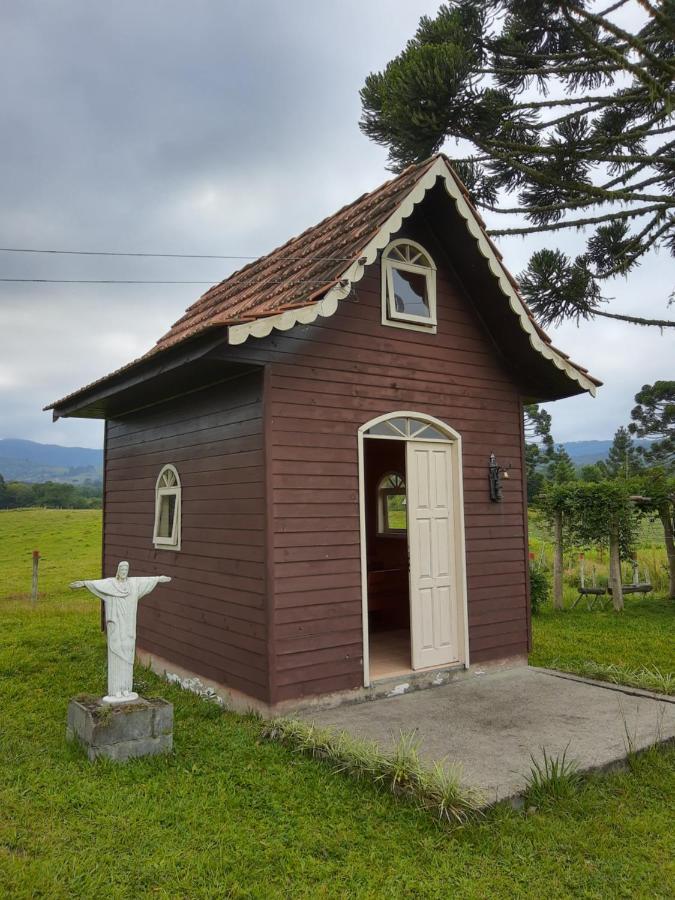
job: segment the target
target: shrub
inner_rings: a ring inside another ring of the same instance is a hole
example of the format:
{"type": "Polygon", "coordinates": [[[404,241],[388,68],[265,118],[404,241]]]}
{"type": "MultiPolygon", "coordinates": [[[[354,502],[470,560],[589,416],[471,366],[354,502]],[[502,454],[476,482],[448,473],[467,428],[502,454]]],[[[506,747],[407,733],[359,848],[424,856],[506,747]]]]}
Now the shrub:
{"type": "Polygon", "coordinates": [[[547,571],[541,567],[530,566],[530,601],[532,614],[536,615],[540,612],[542,605],[548,602],[550,595],[550,583],[547,571]]]}

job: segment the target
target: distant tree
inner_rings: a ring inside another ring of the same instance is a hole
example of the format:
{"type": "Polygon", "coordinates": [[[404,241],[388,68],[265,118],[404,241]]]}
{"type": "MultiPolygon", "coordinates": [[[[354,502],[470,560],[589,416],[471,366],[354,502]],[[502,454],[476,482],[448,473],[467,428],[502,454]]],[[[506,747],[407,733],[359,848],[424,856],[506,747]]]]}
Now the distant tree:
{"type": "Polygon", "coordinates": [[[675,476],[669,474],[661,467],[653,467],[642,474],[635,486],[638,496],[637,502],[642,511],[658,516],[661,522],[663,529],[669,575],[669,595],[671,599],[675,599],[675,476]]]}
{"type": "Polygon", "coordinates": [[[630,433],[642,438],[654,438],[649,448],[642,448],[642,454],[648,463],[664,466],[667,469],[675,469],[675,381],[662,380],[650,385],[644,385],[635,397],[636,405],[631,412],[632,421],[628,427],[630,433]]]}
{"type": "Polygon", "coordinates": [[[536,404],[524,405],[525,460],[526,466],[528,493],[528,503],[532,503],[540,492],[545,480],[545,475],[541,469],[544,463],[552,459],[554,452],[554,442],[551,432],[551,416],[546,410],[542,409],[536,404]]]}
{"type": "Polygon", "coordinates": [[[13,482],[5,482],[0,475],[0,508],[28,508],[35,507],[79,509],[84,508],[101,508],[101,487],[100,482],[84,486],[53,482],[35,483],[13,482]]]}
{"type": "Polygon", "coordinates": [[[578,474],[580,480],[587,483],[596,482],[603,480],[607,477],[606,467],[597,462],[592,464],[588,464],[581,467],[578,474]]]}
{"type": "Polygon", "coordinates": [[[627,428],[620,426],[614,436],[613,442],[608,451],[607,458],[602,465],[607,477],[628,479],[637,474],[643,467],[640,454],[631,437],[627,428]]]}
{"type": "Polygon", "coordinates": [[[389,149],[390,166],[396,170],[431,156],[450,138],[465,145],[453,163],[469,190],[475,204],[493,213],[521,216],[519,224],[490,231],[493,236],[591,230],[575,259],[553,246],[535,252],[519,284],[536,316],[544,324],[603,316],[643,325],[675,326],[675,321],[631,316],[603,309],[602,283],[608,278],[631,273],[649,251],[662,246],[675,256],[675,172],[673,161],[675,50],[675,0],[619,0],[603,6],[590,0],[455,0],[441,5],[436,17],[422,16],[415,34],[383,71],[369,75],[361,92],[363,133],[389,149]],[[515,206],[504,201],[511,193],[517,196],[515,206]]]}
{"type": "Polygon", "coordinates": [[[558,445],[553,453],[553,457],[547,468],[549,480],[555,484],[563,484],[577,480],[577,473],[573,462],[569,454],[562,445],[558,445]]]}

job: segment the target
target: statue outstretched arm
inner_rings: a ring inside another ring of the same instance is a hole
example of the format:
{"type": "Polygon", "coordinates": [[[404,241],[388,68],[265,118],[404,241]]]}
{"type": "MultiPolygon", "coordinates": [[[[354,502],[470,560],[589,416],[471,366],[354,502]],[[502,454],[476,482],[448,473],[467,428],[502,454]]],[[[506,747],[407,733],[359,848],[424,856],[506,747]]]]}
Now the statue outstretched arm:
{"type": "Polygon", "coordinates": [[[167,583],[171,581],[172,579],[171,577],[162,575],[158,577],[158,581],[161,583],[167,583]]]}
{"type": "Polygon", "coordinates": [[[71,583],[70,583],[69,587],[72,589],[77,589],[81,588],[85,586],[85,582],[83,581],[75,581],[71,583]]]}

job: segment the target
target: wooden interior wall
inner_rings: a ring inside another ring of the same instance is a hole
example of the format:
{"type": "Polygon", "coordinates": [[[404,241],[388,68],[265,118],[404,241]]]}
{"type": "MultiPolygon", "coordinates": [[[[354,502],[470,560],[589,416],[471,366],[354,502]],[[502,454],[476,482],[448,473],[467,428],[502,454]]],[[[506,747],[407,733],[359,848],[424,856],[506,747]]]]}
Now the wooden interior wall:
{"type": "Polygon", "coordinates": [[[424,218],[423,204],[408,222],[405,232],[431,251],[437,265],[438,333],[431,335],[381,325],[380,267],[374,263],[333,317],[258,341],[251,338],[243,348],[254,358],[268,360],[268,456],[271,469],[275,671],[271,673],[274,700],[357,687],[362,684],[362,656],[357,445],[357,429],[371,418],[400,409],[429,413],[447,423],[462,434],[471,662],[476,663],[527,652],[528,638],[526,577],[527,555],[522,486],[521,411],[518,388],[424,218]],[[501,464],[511,466],[500,505],[489,502],[488,459],[493,450],[501,464]]]}
{"type": "Polygon", "coordinates": [[[129,559],[132,574],[167,574],[174,580],[140,601],[138,618],[138,645],[200,675],[216,680],[260,699],[268,700],[267,625],[265,555],[265,480],[262,413],[262,373],[255,373],[196,392],[107,423],[104,572],[112,576],[120,559],[129,559]],[[182,544],[180,552],[153,548],[155,482],[163,465],[175,464],[182,483],[182,544]]]}
{"type": "Polygon", "coordinates": [[[365,510],[367,556],[368,564],[368,602],[370,631],[386,628],[410,628],[408,547],[407,532],[397,535],[378,534],[378,487],[382,478],[389,473],[396,473],[406,480],[406,446],[404,441],[369,439],[364,442],[365,510]]]}

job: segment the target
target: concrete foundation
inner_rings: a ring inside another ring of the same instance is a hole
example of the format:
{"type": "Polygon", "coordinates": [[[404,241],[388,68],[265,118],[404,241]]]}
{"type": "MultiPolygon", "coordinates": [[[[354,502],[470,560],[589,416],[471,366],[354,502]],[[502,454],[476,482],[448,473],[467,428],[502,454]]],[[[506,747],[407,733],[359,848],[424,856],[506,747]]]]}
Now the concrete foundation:
{"type": "Polygon", "coordinates": [[[306,696],[272,704],[253,698],[223,684],[204,677],[167,660],[160,656],[137,647],[136,655],[139,662],[167,680],[208,699],[220,702],[225,708],[244,713],[254,711],[266,718],[291,715],[310,709],[320,710],[347,704],[358,704],[442,686],[454,682],[481,677],[487,673],[527,666],[527,656],[517,655],[474,665],[469,668],[462,666],[451,666],[415,671],[374,680],[368,687],[358,687],[350,690],[306,696]]]}
{"type": "Polygon", "coordinates": [[[119,705],[104,704],[100,698],[73,698],[68,705],[66,740],[77,741],[83,745],[90,761],[100,757],[121,761],[144,756],[170,753],[173,745],[173,704],[159,698],[149,699],[139,697],[138,700],[119,705]]]}
{"type": "Polygon", "coordinates": [[[487,804],[504,799],[517,799],[523,790],[532,765],[530,754],[541,760],[542,748],[554,756],[564,753],[583,771],[621,766],[630,750],[638,751],[675,737],[675,699],[533,668],[516,668],[459,680],[424,691],[365,704],[344,705],[331,709],[303,711],[301,718],[378,743],[382,748],[390,748],[401,732],[415,731],[421,741],[420,753],[427,766],[436,763],[460,766],[463,782],[479,790],[487,804]]]}

